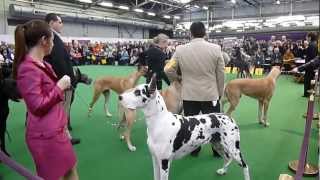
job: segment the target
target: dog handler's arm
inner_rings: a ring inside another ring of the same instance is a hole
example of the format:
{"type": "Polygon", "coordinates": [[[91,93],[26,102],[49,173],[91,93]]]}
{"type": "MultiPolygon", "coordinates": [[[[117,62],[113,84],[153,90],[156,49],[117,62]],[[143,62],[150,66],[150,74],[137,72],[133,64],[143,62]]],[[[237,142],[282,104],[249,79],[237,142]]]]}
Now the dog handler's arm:
{"type": "Polygon", "coordinates": [[[20,92],[28,108],[34,115],[41,116],[47,113],[51,108],[51,107],[60,102],[63,101],[63,91],[56,85],[51,91],[47,92],[43,92],[41,86],[41,78],[40,80],[41,75],[37,70],[36,72],[33,68],[27,67],[22,69],[21,69],[18,74],[17,81],[17,85],[20,92]]]}
{"type": "Polygon", "coordinates": [[[175,53],[174,53],[172,57],[166,65],[165,64],[164,71],[170,80],[171,82],[173,79],[177,79],[178,75],[179,77],[178,70],[178,66],[179,54],[179,50],[178,47],[175,53]]]}
{"type": "Polygon", "coordinates": [[[224,88],[224,70],[225,66],[224,61],[222,54],[222,52],[220,49],[219,54],[217,54],[217,59],[218,57],[217,61],[216,72],[217,87],[218,86],[217,88],[219,93],[219,97],[222,97],[223,96],[224,88]]]}

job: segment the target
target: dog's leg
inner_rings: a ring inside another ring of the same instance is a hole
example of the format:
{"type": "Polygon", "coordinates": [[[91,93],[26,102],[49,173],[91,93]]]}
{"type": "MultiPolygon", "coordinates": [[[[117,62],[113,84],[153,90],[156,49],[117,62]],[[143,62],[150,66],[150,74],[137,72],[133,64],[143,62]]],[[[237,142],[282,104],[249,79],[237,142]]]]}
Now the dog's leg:
{"type": "Polygon", "coordinates": [[[267,121],[267,117],[269,102],[269,100],[264,100],[263,105],[264,106],[263,111],[263,120],[265,127],[268,127],[270,125],[267,121]]]}
{"type": "Polygon", "coordinates": [[[169,159],[160,159],[162,160],[158,160],[158,165],[160,168],[159,167],[160,171],[160,180],[168,180],[169,175],[169,171],[171,162],[169,159]]]}
{"type": "Polygon", "coordinates": [[[136,147],[132,145],[131,140],[131,131],[134,121],[136,112],[135,110],[131,110],[125,109],[125,118],[127,126],[127,127],[124,133],[124,137],[127,143],[128,149],[131,151],[136,151],[136,147]]]}
{"type": "Polygon", "coordinates": [[[160,180],[160,167],[158,166],[157,159],[154,155],[152,155],[153,167],[154,173],[153,171],[154,175],[154,180],[160,180]]]}
{"type": "Polygon", "coordinates": [[[226,137],[222,139],[221,140],[220,144],[223,148],[223,151],[225,156],[233,159],[243,168],[244,178],[246,180],[250,180],[249,171],[249,169],[247,165],[244,160],[240,150],[240,138],[239,129],[233,131],[235,132],[233,133],[228,132],[226,137]]]}
{"type": "Polygon", "coordinates": [[[104,107],[106,116],[108,117],[112,117],[112,115],[109,111],[108,107],[108,103],[110,95],[110,90],[109,89],[104,91],[103,90],[103,94],[105,98],[104,107]]]}
{"type": "Polygon", "coordinates": [[[101,92],[95,89],[94,88],[94,93],[93,98],[89,106],[88,115],[89,117],[92,111],[92,109],[94,105],[100,96],[101,94],[101,92]]]}
{"type": "Polygon", "coordinates": [[[226,114],[230,116],[231,114],[235,109],[239,102],[240,97],[231,97],[233,98],[228,98],[229,103],[230,105],[228,110],[226,114]]]}
{"type": "Polygon", "coordinates": [[[258,100],[259,107],[258,108],[258,120],[260,124],[263,124],[263,118],[262,120],[263,114],[263,101],[262,100],[258,100]]]}
{"type": "Polygon", "coordinates": [[[224,152],[224,148],[221,144],[217,143],[212,143],[213,146],[216,152],[217,150],[218,154],[224,158],[224,163],[223,168],[216,170],[217,174],[221,175],[225,175],[227,173],[228,167],[232,161],[232,159],[228,154],[228,152],[224,152]]]}

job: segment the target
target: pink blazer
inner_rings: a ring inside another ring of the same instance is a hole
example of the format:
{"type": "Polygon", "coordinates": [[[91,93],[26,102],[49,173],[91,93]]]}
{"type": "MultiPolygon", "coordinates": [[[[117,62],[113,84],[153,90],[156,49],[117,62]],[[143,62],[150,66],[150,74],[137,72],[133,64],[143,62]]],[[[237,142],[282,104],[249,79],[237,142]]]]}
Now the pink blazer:
{"type": "Polygon", "coordinates": [[[62,132],[66,126],[67,122],[67,116],[64,110],[63,103],[64,95],[63,91],[55,84],[58,80],[52,68],[48,63],[44,62],[45,67],[41,66],[41,64],[32,59],[30,56],[26,55],[24,61],[20,64],[17,75],[17,85],[20,92],[26,104],[28,113],[27,118],[27,128],[26,135],[27,139],[32,138],[36,138],[43,139],[50,138],[62,132]]]}

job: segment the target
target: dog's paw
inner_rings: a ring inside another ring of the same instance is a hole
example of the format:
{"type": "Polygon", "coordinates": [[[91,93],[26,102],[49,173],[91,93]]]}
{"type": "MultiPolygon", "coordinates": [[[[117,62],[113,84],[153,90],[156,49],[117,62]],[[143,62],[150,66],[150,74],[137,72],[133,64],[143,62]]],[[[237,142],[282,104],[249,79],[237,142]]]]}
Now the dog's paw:
{"type": "Polygon", "coordinates": [[[219,169],[215,172],[220,175],[225,175],[226,173],[225,169],[223,168],[219,169]]]}
{"type": "Polygon", "coordinates": [[[120,140],[124,140],[125,139],[124,135],[120,135],[120,140]]]}
{"type": "Polygon", "coordinates": [[[269,127],[270,125],[271,124],[267,122],[265,123],[264,124],[265,127],[269,127]]]}
{"type": "Polygon", "coordinates": [[[128,146],[128,149],[132,152],[136,151],[136,147],[134,146],[128,146]]]}
{"type": "Polygon", "coordinates": [[[108,117],[112,117],[112,114],[109,112],[107,112],[106,115],[108,117]]]}
{"type": "Polygon", "coordinates": [[[263,125],[265,123],[262,121],[258,121],[260,122],[258,123],[263,125]]]}

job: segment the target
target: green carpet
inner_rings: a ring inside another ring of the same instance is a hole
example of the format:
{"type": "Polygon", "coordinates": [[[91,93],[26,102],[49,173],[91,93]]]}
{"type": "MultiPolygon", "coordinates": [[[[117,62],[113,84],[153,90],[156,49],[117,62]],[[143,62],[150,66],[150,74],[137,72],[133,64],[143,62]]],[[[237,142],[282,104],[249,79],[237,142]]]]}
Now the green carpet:
{"type": "MultiPolygon", "coordinates": [[[[118,131],[112,124],[117,122],[116,94],[112,92],[110,109],[114,117],[106,119],[103,109],[103,98],[99,99],[90,118],[87,117],[87,104],[92,100],[92,87],[80,84],[77,90],[74,103],[72,107],[72,114],[73,136],[81,138],[81,144],[74,146],[78,159],[78,168],[80,179],[111,180],[123,180],[127,179],[142,180],[153,180],[153,171],[151,159],[146,143],[146,128],[142,113],[140,111],[132,132],[133,143],[137,146],[137,152],[129,152],[124,142],[120,141],[118,131]]],[[[301,116],[306,111],[307,99],[301,97],[304,86],[293,83],[291,77],[281,76],[277,83],[277,88],[269,109],[269,116],[270,128],[265,128],[257,124],[257,101],[243,96],[238,107],[233,115],[240,126],[241,138],[241,148],[245,159],[249,167],[252,180],[277,180],[281,173],[293,174],[287,168],[289,162],[298,158],[303,137],[305,120],[301,116]]],[[[171,167],[170,180],[217,180],[239,180],[243,179],[242,169],[235,163],[231,164],[227,175],[219,176],[214,172],[223,165],[223,160],[211,156],[210,146],[208,145],[203,148],[198,159],[188,156],[182,159],[174,161],[171,167]]],[[[33,162],[25,143],[24,135],[25,109],[24,103],[11,103],[11,112],[7,124],[12,141],[7,143],[8,149],[14,159],[29,169],[35,171],[33,162]]],[[[124,76],[134,71],[133,67],[85,66],[80,69],[94,78],[105,75],[124,76]]],[[[317,131],[314,121],[309,150],[309,162],[317,164],[317,131]]],[[[0,163],[0,176],[6,180],[17,180],[24,179],[0,163]]],[[[228,75],[227,79],[233,79],[234,75],[228,75]]],[[[144,83],[144,78],[139,81],[144,83]]],[[[315,179],[314,177],[304,179],[315,179]]]]}

